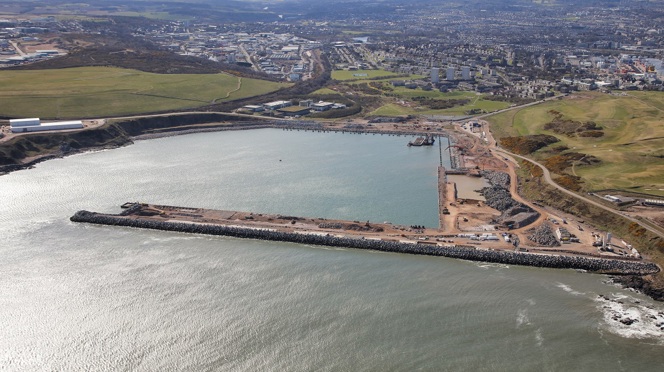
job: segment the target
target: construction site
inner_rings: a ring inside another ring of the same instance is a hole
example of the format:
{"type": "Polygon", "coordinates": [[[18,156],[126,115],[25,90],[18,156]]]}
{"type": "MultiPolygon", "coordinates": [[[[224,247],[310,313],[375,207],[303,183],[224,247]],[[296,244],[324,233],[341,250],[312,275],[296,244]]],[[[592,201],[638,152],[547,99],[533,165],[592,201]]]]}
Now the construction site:
{"type": "Polygon", "coordinates": [[[412,124],[322,123],[288,121],[272,123],[273,127],[289,130],[331,131],[349,133],[409,136],[418,135],[415,141],[403,143],[412,146],[436,146],[441,156],[437,174],[439,227],[412,226],[383,223],[338,220],[265,214],[259,212],[223,211],[133,203],[126,204],[127,212],[119,218],[222,226],[310,235],[372,240],[429,246],[438,249],[458,247],[495,251],[563,256],[578,256],[627,261],[640,261],[642,256],[635,249],[618,237],[613,237],[605,231],[600,231],[574,217],[528,201],[519,195],[515,160],[495,148],[495,141],[481,129],[483,124],[475,123],[471,125],[429,122],[417,127],[412,124]],[[449,156],[451,167],[443,167],[443,153],[449,156]]]}

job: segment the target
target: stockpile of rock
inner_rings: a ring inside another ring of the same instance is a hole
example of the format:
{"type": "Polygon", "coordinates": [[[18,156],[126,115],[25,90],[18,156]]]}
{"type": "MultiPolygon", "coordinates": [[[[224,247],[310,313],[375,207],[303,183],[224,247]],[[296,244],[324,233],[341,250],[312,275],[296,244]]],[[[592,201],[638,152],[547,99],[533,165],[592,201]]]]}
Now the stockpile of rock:
{"type": "Polygon", "coordinates": [[[508,190],[510,183],[510,178],[508,174],[503,172],[494,171],[488,170],[480,171],[480,175],[488,181],[491,185],[500,186],[508,190]]]}
{"type": "Polygon", "coordinates": [[[366,249],[388,252],[441,256],[468,260],[552,268],[568,268],[619,274],[646,275],[659,272],[658,266],[652,263],[601,259],[593,258],[534,254],[503,251],[482,250],[466,246],[456,246],[444,247],[436,245],[410,243],[347,237],[339,237],[328,235],[307,234],[218,225],[195,224],[147,219],[138,219],[128,218],[116,215],[108,215],[85,211],[78,211],[70,219],[74,222],[83,222],[115,226],[123,226],[190,233],[230,236],[240,238],[245,238],[339,247],[366,249]]]}
{"type": "Polygon", "coordinates": [[[486,199],[487,205],[497,210],[502,212],[501,216],[493,222],[516,228],[526,226],[538,219],[540,214],[533,210],[529,207],[512,199],[510,192],[509,193],[510,178],[507,173],[495,171],[482,171],[480,174],[492,185],[481,190],[486,199]]]}
{"type": "Polygon", "coordinates": [[[502,212],[514,207],[518,205],[518,202],[511,198],[511,195],[509,191],[503,187],[498,185],[494,185],[487,187],[483,188],[481,191],[484,196],[486,200],[486,204],[491,207],[502,212]]]}
{"type": "Polygon", "coordinates": [[[339,223],[321,223],[317,226],[320,228],[327,229],[341,229],[344,227],[343,224],[339,223]]]}
{"type": "Polygon", "coordinates": [[[528,239],[541,246],[550,246],[548,247],[560,246],[559,242],[551,227],[545,223],[535,228],[528,230],[528,239]]]}
{"type": "MultiPolygon", "coordinates": [[[[500,185],[493,185],[489,187],[486,187],[481,190],[486,200],[487,205],[501,212],[501,216],[496,219],[495,223],[517,228],[525,226],[533,222],[539,217],[539,213],[533,210],[529,207],[523,204],[518,202],[512,198],[510,192],[504,187],[500,185]]],[[[497,178],[496,181],[500,182],[502,178],[497,178]]]]}

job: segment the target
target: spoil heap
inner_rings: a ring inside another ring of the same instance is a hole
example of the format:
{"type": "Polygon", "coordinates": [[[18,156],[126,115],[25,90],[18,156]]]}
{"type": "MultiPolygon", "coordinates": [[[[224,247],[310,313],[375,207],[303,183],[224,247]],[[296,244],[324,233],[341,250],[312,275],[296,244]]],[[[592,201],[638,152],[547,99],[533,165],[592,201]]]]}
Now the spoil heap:
{"type": "Polygon", "coordinates": [[[560,246],[559,242],[553,231],[549,225],[545,223],[535,228],[528,230],[528,239],[539,245],[551,247],[560,246]]]}
{"type": "Polygon", "coordinates": [[[486,199],[486,204],[493,208],[503,213],[493,221],[497,224],[501,224],[511,228],[518,228],[526,226],[539,218],[539,213],[527,206],[513,199],[508,189],[510,184],[509,175],[502,172],[490,171],[483,171],[482,174],[489,182],[492,186],[481,189],[482,193],[486,199]]]}

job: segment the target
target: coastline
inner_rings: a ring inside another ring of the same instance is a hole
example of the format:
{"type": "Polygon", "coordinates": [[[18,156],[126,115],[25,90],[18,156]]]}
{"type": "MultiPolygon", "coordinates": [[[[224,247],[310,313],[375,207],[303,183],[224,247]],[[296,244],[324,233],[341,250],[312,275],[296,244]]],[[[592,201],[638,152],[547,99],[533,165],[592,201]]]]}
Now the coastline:
{"type": "MultiPolygon", "coordinates": [[[[408,128],[410,130],[400,130],[390,124],[386,125],[345,125],[341,123],[330,124],[311,121],[289,120],[240,120],[236,122],[209,122],[209,118],[215,118],[224,115],[216,114],[192,114],[169,118],[168,124],[162,126],[159,122],[164,118],[159,117],[151,118],[144,118],[140,120],[132,119],[121,122],[108,123],[102,127],[78,132],[58,133],[61,137],[68,137],[87,133],[87,137],[95,139],[102,139],[102,145],[92,141],[90,145],[47,154],[23,164],[13,164],[0,166],[0,175],[32,167],[40,162],[86,152],[117,148],[131,144],[137,140],[143,140],[202,132],[214,132],[232,130],[243,130],[269,128],[325,132],[331,131],[344,133],[394,135],[419,135],[433,132],[422,129],[408,128]],[[108,136],[91,134],[99,130],[108,131],[116,136],[110,142],[108,136]],[[132,128],[132,136],[123,130],[124,126],[132,128]]],[[[640,290],[657,300],[664,301],[664,296],[660,295],[656,278],[649,276],[642,280],[623,281],[619,283],[623,286],[640,290]]],[[[455,132],[434,132],[434,134],[457,139],[455,132]]]]}
{"type": "Polygon", "coordinates": [[[197,113],[127,119],[115,122],[110,121],[99,127],[75,131],[32,133],[15,137],[8,141],[0,143],[0,176],[19,170],[27,169],[40,162],[85,152],[116,148],[131,144],[137,140],[145,140],[196,133],[272,128],[287,130],[303,130],[323,132],[339,132],[343,133],[417,136],[429,133],[439,136],[454,136],[448,132],[436,132],[416,129],[402,130],[369,124],[364,126],[345,126],[337,127],[338,123],[331,124],[305,120],[288,120],[268,118],[262,118],[258,120],[245,117],[234,117],[221,113],[211,113],[205,114],[197,113]],[[28,156],[28,152],[34,152],[39,150],[36,155],[28,156]],[[26,161],[29,157],[33,160],[26,161]]]}

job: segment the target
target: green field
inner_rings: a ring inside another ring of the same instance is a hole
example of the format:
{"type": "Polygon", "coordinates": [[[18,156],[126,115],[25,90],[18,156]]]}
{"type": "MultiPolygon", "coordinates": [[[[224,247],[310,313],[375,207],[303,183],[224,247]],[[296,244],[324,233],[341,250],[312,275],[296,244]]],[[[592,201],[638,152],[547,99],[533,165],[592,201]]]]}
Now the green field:
{"type": "Polygon", "coordinates": [[[392,81],[393,80],[417,80],[422,79],[425,77],[422,75],[410,74],[412,75],[404,76],[400,76],[395,78],[394,75],[383,78],[378,79],[372,79],[372,81],[379,82],[384,82],[388,83],[392,81]]]}
{"type": "Polygon", "coordinates": [[[332,71],[331,78],[335,80],[343,81],[350,80],[363,80],[375,78],[379,77],[383,77],[387,78],[400,75],[396,73],[383,70],[362,70],[352,71],[340,70],[332,71]],[[354,76],[357,75],[363,75],[365,74],[368,76],[354,76]]]}
{"type": "Polygon", "coordinates": [[[404,98],[423,97],[437,99],[461,99],[465,98],[470,99],[474,99],[477,97],[476,93],[472,92],[457,91],[444,93],[434,89],[434,90],[427,91],[420,89],[411,89],[404,87],[394,87],[391,93],[396,94],[404,98]]]}
{"type": "Polygon", "coordinates": [[[467,111],[473,109],[480,109],[489,112],[496,111],[508,107],[511,103],[485,100],[481,96],[471,92],[456,92],[442,93],[438,91],[428,91],[403,89],[395,89],[394,93],[398,94],[405,99],[420,96],[437,99],[456,99],[467,98],[471,100],[468,104],[447,109],[434,110],[424,107],[418,106],[416,102],[411,102],[404,104],[389,103],[372,112],[371,115],[384,116],[425,115],[466,116],[467,111]]]}
{"type": "Polygon", "coordinates": [[[391,103],[382,106],[370,113],[369,115],[374,116],[386,116],[390,117],[397,116],[404,116],[417,113],[414,109],[400,105],[391,103]]]}
{"type": "MultiPolygon", "coordinates": [[[[599,93],[580,93],[563,100],[558,100],[507,112],[492,116],[487,119],[492,123],[492,131],[496,137],[514,136],[543,133],[554,135],[562,141],[555,146],[563,144],[573,151],[596,156],[603,162],[599,165],[578,167],[569,171],[583,178],[586,190],[595,190],[617,188],[656,195],[664,196],[664,92],[633,92],[623,96],[611,95],[599,93]],[[553,119],[550,110],[560,111],[566,119],[578,121],[593,121],[604,128],[605,135],[601,138],[569,137],[544,130],[543,125],[553,119]]],[[[542,154],[535,155],[541,158],[542,154]]]]}
{"type": "Polygon", "coordinates": [[[312,95],[321,95],[338,94],[338,92],[334,90],[327,88],[321,88],[309,94],[312,95]]]}
{"type": "Polygon", "coordinates": [[[84,67],[56,70],[0,71],[0,116],[20,117],[75,118],[113,116],[162,111],[194,108],[217,102],[248,97],[271,92],[288,85],[272,82],[238,77],[226,74],[156,74],[126,69],[103,67],[84,67]]]}

